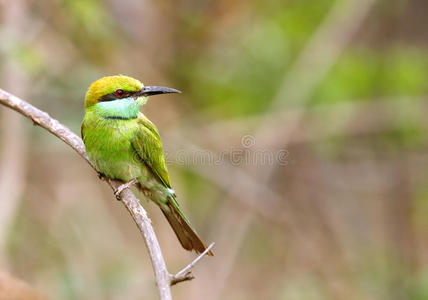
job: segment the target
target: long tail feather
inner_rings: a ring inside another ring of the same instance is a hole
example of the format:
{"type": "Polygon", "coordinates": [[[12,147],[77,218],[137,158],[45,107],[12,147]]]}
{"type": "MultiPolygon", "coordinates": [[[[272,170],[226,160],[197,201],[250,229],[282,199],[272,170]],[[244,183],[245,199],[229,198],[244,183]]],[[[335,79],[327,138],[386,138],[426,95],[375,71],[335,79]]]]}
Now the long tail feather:
{"type": "MultiPolygon", "coordinates": [[[[202,253],[207,247],[190,225],[190,223],[180,210],[176,201],[173,196],[169,196],[167,205],[160,205],[161,210],[167,219],[184,249],[189,250],[189,251],[194,250],[198,253],[202,253]]],[[[210,250],[207,254],[213,257],[213,254],[210,250]]]]}

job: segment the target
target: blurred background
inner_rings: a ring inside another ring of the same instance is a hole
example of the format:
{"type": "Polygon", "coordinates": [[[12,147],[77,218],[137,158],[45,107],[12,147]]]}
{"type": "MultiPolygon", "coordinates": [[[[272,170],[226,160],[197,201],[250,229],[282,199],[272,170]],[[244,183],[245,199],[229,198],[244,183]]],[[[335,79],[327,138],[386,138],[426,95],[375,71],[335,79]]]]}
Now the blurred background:
{"type": "MultiPolygon", "coordinates": [[[[184,92],[179,95],[157,96],[142,109],[160,130],[174,187],[184,211],[207,243],[216,242],[213,258],[206,257],[193,269],[197,279],[173,287],[173,299],[428,299],[428,35],[427,0],[247,0],[219,1],[181,0],[177,1],[111,0],[0,0],[0,87],[38,106],[80,135],[84,95],[91,82],[105,75],[125,74],[139,79],[146,84],[170,86],[184,92]]],[[[98,180],[95,172],[68,146],[15,112],[0,106],[0,269],[26,281],[50,299],[158,299],[152,269],[142,237],[124,207],[117,201],[106,184],[98,180]]],[[[183,250],[159,209],[151,203],[141,200],[153,221],[170,273],[176,273],[196,256],[183,250]]]]}

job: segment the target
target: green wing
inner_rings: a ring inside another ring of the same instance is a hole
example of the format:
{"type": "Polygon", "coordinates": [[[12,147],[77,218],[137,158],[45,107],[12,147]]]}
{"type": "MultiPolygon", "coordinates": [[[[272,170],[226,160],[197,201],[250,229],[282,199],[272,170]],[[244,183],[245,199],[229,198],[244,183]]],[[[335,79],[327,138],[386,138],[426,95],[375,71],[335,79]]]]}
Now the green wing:
{"type": "Polygon", "coordinates": [[[139,113],[137,123],[138,121],[138,127],[132,140],[132,145],[141,160],[145,163],[164,185],[166,188],[172,188],[166,165],[160,137],[154,124],[143,115],[144,114],[139,113]]]}

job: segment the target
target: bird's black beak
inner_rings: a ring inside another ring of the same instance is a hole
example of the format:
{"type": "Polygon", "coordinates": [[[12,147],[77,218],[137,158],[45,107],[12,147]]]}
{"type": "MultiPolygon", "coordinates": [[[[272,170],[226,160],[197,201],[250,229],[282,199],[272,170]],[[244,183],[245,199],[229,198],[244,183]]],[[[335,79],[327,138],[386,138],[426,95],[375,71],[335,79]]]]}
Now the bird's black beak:
{"type": "Polygon", "coordinates": [[[137,96],[149,96],[162,94],[175,93],[181,93],[180,91],[175,89],[161,86],[144,86],[137,94],[137,96]]]}

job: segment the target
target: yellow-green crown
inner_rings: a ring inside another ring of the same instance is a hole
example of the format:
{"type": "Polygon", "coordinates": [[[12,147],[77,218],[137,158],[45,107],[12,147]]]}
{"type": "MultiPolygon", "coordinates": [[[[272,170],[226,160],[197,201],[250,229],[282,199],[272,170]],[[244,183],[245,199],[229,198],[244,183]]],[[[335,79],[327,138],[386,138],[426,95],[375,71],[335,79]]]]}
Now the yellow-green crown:
{"type": "Polygon", "coordinates": [[[122,89],[120,90],[132,92],[138,91],[142,89],[144,85],[138,80],[127,76],[121,75],[116,76],[109,76],[99,79],[91,84],[86,94],[85,99],[85,108],[90,107],[98,103],[100,98],[105,95],[113,93],[117,90],[122,89]]]}

